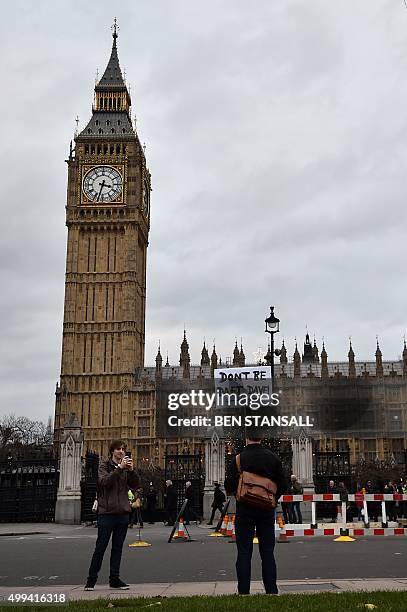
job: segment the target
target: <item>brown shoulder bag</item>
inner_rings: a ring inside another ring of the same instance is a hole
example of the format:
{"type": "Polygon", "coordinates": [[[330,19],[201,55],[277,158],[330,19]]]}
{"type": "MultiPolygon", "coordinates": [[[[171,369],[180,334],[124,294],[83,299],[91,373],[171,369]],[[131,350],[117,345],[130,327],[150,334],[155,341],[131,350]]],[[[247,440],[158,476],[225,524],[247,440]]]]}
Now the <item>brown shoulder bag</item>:
{"type": "Polygon", "coordinates": [[[269,478],[253,473],[241,470],[240,453],[236,457],[236,464],[240,476],[236,496],[236,501],[264,510],[273,510],[277,505],[275,494],[277,490],[277,485],[269,478]]]}

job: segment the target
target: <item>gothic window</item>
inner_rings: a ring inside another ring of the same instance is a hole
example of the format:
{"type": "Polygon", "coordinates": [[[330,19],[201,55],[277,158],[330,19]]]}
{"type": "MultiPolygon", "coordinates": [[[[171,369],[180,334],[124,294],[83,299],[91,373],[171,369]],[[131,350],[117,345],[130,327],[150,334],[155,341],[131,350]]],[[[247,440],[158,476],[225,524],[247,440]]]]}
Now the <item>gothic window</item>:
{"type": "Polygon", "coordinates": [[[96,120],[95,123],[97,127],[99,124],[99,120],[96,120]]]}
{"type": "Polygon", "coordinates": [[[147,394],[143,394],[140,399],[140,407],[146,409],[150,407],[150,398],[149,394],[145,393],[147,394]]]}
{"type": "Polygon", "coordinates": [[[122,133],[125,133],[126,129],[125,131],[125,128],[122,128],[122,133]]]}
{"type": "Polygon", "coordinates": [[[139,417],[138,422],[138,436],[141,437],[149,437],[150,435],[150,418],[148,417],[139,417]]]}
{"type": "Polygon", "coordinates": [[[106,122],[107,127],[108,126],[110,125],[110,121],[108,119],[106,122]]]}
{"type": "Polygon", "coordinates": [[[89,127],[87,131],[88,131],[88,134],[91,134],[92,132],[92,131],[89,127]]]}
{"type": "Polygon", "coordinates": [[[103,134],[103,131],[100,127],[98,131],[99,134],[103,134]]]}
{"type": "Polygon", "coordinates": [[[142,445],[138,446],[138,459],[142,461],[148,461],[150,457],[150,446],[148,445],[142,445]]]}
{"type": "Polygon", "coordinates": [[[391,412],[390,417],[390,429],[394,431],[401,431],[403,426],[402,419],[402,414],[401,410],[395,410],[391,412]]]}
{"type": "Polygon", "coordinates": [[[117,122],[118,126],[122,125],[121,124],[121,122],[120,118],[117,122]]]}
{"type": "Polygon", "coordinates": [[[115,133],[115,129],[113,127],[111,130],[111,133],[115,133]]]}

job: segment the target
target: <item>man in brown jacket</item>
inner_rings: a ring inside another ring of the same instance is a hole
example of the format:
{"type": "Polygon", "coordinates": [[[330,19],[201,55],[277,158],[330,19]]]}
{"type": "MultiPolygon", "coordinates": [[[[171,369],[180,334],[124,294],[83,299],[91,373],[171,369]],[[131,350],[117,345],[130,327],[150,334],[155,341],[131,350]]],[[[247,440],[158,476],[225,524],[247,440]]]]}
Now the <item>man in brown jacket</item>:
{"type": "Polygon", "coordinates": [[[98,479],[98,535],[88,574],[85,590],[93,590],[101,567],[105,551],[112,535],[112,544],[110,560],[110,570],[109,583],[110,587],[124,590],[130,587],[120,579],[120,566],[123,546],[129,523],[129,517],[131,510],[128,494],[129,487],[136,488],[139,484],[139,479],[133,468],[133,461],[129,456],[125,456],[125,444],[120,440],[113,440],[109,447],[110,457],[107,461],[102,461],[99,466],[98,479]]]}

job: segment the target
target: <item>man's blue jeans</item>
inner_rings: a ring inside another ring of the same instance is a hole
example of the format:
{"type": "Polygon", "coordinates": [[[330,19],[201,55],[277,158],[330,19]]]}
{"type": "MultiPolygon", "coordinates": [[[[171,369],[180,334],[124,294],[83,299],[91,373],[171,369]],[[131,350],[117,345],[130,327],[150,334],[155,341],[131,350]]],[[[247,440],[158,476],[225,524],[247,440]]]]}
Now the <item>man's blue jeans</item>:
{"type": "Polygon", "coordinates": [[[274,510],[268,511],[261,510],[240,504],[237,504],[235,525],[236,541],[238,553],[236,564],[239,594],[249,594],[250,590],[251,570],[251,561],[253,549],[253,540],[255,532],[259,541],[259,550],[262,562],[262,577],[266,593],[271,594],[278,593],[276,582],[276,566],[274,557],[275,535],[275,530],[274,526],[275,518],[274,510]]]}
{"type": "Polygon", "coordinates": [[[110,560],[110,578],[120,576],[120,566],[123,546],[129,523],[129,514],[102,514],[98,516],[98,535],[95,548],[89,570],[89,578],[96,582],[98,574],[100,570],[105,552],[112,535],[112,544],[110,560]]]}

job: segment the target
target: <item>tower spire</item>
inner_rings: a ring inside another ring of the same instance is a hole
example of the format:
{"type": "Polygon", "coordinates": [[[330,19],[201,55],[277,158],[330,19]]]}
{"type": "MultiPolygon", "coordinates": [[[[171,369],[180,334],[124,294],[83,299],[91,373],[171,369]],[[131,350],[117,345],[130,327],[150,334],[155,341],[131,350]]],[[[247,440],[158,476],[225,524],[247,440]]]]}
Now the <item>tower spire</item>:
{"type": "Polygon", "coordinates": [[[113,40],[113,47],[116,47],[116,43],[118,36],[118,30],[120,29],[117,23],[117,19],[115,16],[113,24],[111,27],[113,40]]]}
{"type": "Polygon", "coordinates": [[[351,338],[349,338],[349,342],[348,363],[348,372],[349,378],[355,378],[356,376],[355,355],[353,350],[351,338]]]}

